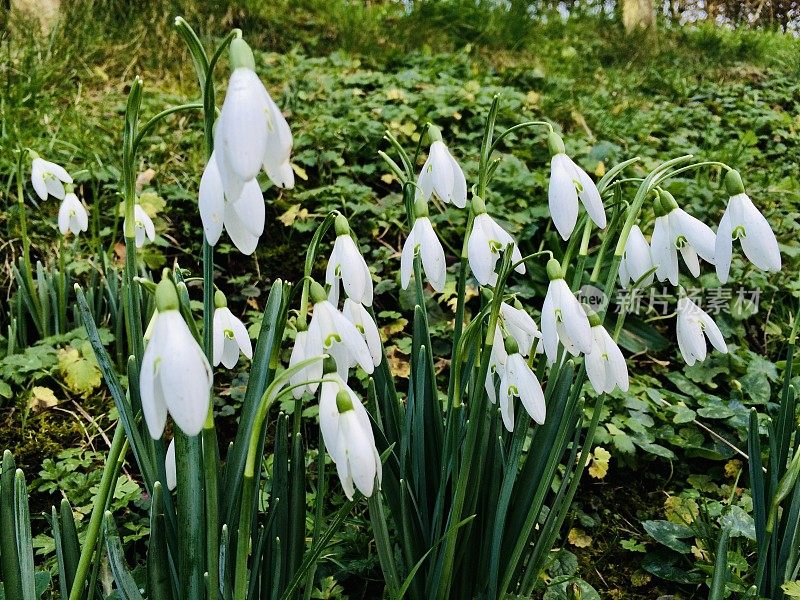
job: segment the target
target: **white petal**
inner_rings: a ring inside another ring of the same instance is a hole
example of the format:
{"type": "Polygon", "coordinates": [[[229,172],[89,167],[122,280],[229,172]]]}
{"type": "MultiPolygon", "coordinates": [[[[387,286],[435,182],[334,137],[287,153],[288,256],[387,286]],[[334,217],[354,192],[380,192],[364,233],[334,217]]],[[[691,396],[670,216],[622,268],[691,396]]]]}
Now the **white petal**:
{"type": "Polygon", "coordinates": [[[432,171],[433,168],[432,163],[432,156],[429,155],[420,172],[417,182],[417,195],[427,200],[428,200],[433,192],[434,182],[432,171]]]}
{"type": "Polygon", "coordinates": [[[221,111],[222,117],[217,129],[217,135],[221,137],[228,165],[237,176],[244,181],[252,180],[262,168],[267,148],[268,120],[268,108],[263,99],[264,88],[254,71],[244,67],[235,69],[230,78],[226,95],[221,111]]]}
{"type": "Polygon", "coordinates": [[[722,334],[719,328],[715,322],[708,314],[701,310],[702,314],[698,316],[704,327],[704,332],[713,346],[722,353],[727,353],[728,351],[726,343],[722,334]]]}
{"type": "Polygon", "coordinates": [[[553,285],[554,281],[550,281],[543,305],[541,315],[541,320],[542,338],[544,347],[549,363],[555,362],[557,356],[559,337],[558,339],[555,298],[556,291],[553,285]]]}
{"type": "Polygon", "coordinates": [[[516,354],[509,357],[508,368],[514,373],[521,402],[530,416],[539,424],[543,424],[546,417],[546,411],[544,395],[540,383],[521,355],[516,354]]]}
{"type": "Polygon", "coordinates": [[[401,255],[401,265],[400,272],[402,289],[407,289],[413,272],[413,263],[417,245],[416,234],[417,229],[416,224],[405,241],[401,255]]]}
{"type": "Polygon", "coordinates": [[[431,174],[433,186],[433,191],[443,202],[448,203],[453,201],[452,195],[454,183],[454,174],[450,160],[450,156],[446,147],[441,141],[434,141],[430,148],[431,170],[431,174]]]}
{"type": "Polygon", "coordinates": [[[491,251],[490,245],[491,221],[490,217],[484,213],[479,215],[474,219],[473,228],[468,241],[468,258],[470,266],[476,278],[481,285],[492,285],[496,282],[497,276],[494,272],[495,265],[498,259],[499,255],[491,251]]]}
{"type": "Polygon", "coordinates": [[[348,235],[337,236],[337,243],[341,243],[341,273],[345,291],[350,298],[367,306],[372,305],[373,295],[373,286],[370,272],[365,260],[352,238],[348,235]]]}
{"type": "Polygon", "coordinates": [[[465,177],[463,171],[455,159],[448,152],[448,156],[452,167],[453,175],[452,201],[455,206],[459,208],[466,208],[467,190],[467,186],[465,177]]]}
{"type": "Polygon", "coordinates": [[[699,277],[700,273],[700,266],[698,256],[693,247],[687,244],[680,248],[681,255],[691,274],[695,277],[699,277]]]}
{"type": "Polygon", "coordinates": [[[766,219],[744,193],[737,198],[732,198],[731,202],[740,202],[740,210],[744,220],[745,235],[740,238],[741,245],[746,256],[757,268],[770,272],[781,271],[781,257],[775,234],[766,219]]]}
{"type": "Polygon", "coordinates": [[[715,240],[715,265],[718,278],[720,282],[724,284],[728,281],[729,274],[732,257],[732,238],[733,224],[731,218],[731,208],[729,203],[719,224],[715,240]]]}
{"type": "Polygon", "coordinates": [[[700,257],[713,265],[714,260],[715,244],[715,233],[706,225],[680,208],[675,208],[669,215],[670,225],[674,235],[679,234],[685,237],[700,257]]]}
{"type": "Polygon", "coordinates": [[[339,445],[338,441],[339,431],[339,414],[336,402],[336,397],[340,389],[340,385],[338,380],[333,380],[336,376],[327,376],[333,381],[325,381],[321,386],[319,406],[319,417],[320,427],[325,445],[335,464],[346,459],[344,456],[339,456],[337,452],[339,445]]]}
{"type": "Polygon", "coordinates": [[[143,355],[140,376],[140,395],[144,417],[150,434],[153,439],[160,439],[166,423],[167,413],[167,407],[163,397],[155,383],[162,365],[160,353],[160,348],[163,342],[163,327],[159,327],[157,316],[153,329],[153,333],[143,355]]]}
{"type": "Polygon", "coordinates": [[[660,216],[656,218],[651,241],[651,254],[656,271],[655,274],[659,281],[664,281],[668,279],[673,285],[677,285],[678,281],[678,273],[677,250],[671,237],[669,216],[660,216]]]}
{"type": "Polygon", "coordinates": [[[176,458],[175,455],[175,442],[174,438],[170,441],[165,458],[165,468],[167,489],[171,491],[177,487],[176,458]]]}
{"type": "Polygon", "coordinates": [[[230,326],[233,332],[234,338],[239,349],[248,359],[252,359],[252,346],[250,338],[244,323],[232,314],[230,322],[230,326]]]}
{"type": "Polygon", "coordinates": [[[585,366],[587,375],[592,386],[597,393],[605,393],[606,367],[607,359],[605,353],[603,342],[598,331],[598,327],[593,327],[593,346],[590,352],[585,357],[585,366]]]}
{"type": "Polygon", "coordinates": [[[212,340],[212,345],[213,349],[212,356],[213,365],[217,366],[221,363],[225,339],[224,331],[228,324],[226,309],[219,308],[214,311],[213,319],[212,340]]]}
{"type": "Polygon", "coordinates": [[[242,254],[249,255],[254,252],[258,244],[259,237],[252,234],[250,230],[241,220],[231,202],[225,203],[224,218],[225,228],[231,240],[237,248],[242,254]]]}
{"type": "Polygon", "coordinates": [[[31,169],[31,182],[34,189],[41,200],[46,200],[48,196],[47,186],[45,182],[45,175],[46,161],[40,158],[36,158],[32,160],[31,169]]]}
{"type": "Polygon", "coordinates": [[[58,179],[57,179],[51,174],[47,174],[44,179],[48,194],[56,198],[62,200],[65,196],[65,189],[62,182],[58,179]]]}
{"type": "Polygon", "coordinates": [[[372,435],[371,430],[367,431],[362,427],[354,410],[340,414],[341,435],[347,437],[348,459],[353,480],[357,488],[367,497],[372,496],[377,472],[375,461],[374,444],[371,439],[372,435]]]}
{"type": "MultiPolygon", "coordinates": [[[[632,281],[638,281],[646,273],[652,269],[653,263],[650,252],[650,247],[640,229],[638,225],[634,225],[631,230],[626,244],[625,257],[626,268],[629,276],[632,281]]],[[[645,287],[650,286],[653,282],[653,274],[651,274],[640,284],[645,287]]]]}
{"type": "Polygon", "coordinates": [[[239,218],[240,222],[244,225],[251,235],[258,237],[262,235],[265,223],[265,205],[258,181],[254,179],[245,183],[240,197],[237,201],[232,203],[233,208],[239,218]]]}
{"type": "Polygon", "coordinates": [[[73,179],[66,170],[61,166],[55,163],[47,161],[44,161],[45,165],[45,170],[53,175],[55,178],[64,183],[73,183],[73,179]]]}
{"type": "Polygon", "coordinates": [[[216,152],[213,152],[202,175],[199,188],[199,208],[206,239],[211,246],[216,245],[223,230],[225,203],[222,181],[216,159],[216,152]]]}
{"type": "Polygon", "coordinates": [[[578,195],[592,221],[601,229],[606,228],[606,217],[600,194],[594,182],[586,173],[583,169],[570,159],[572,165],[582,189],[578,195]]]}
{"type": "Polygon", "coordinates": [[[59,208],[58,217],[58,226],[60,231],[62,235],[66,235],[69,230],[70,218],[70,214],[71,207],[68,201],[65,199],[61,204],[59,208]]]}
{"type": "Polygon", "coordinates": [[[503,423],[507,430],[513,432],[514,428],[514,408],[513,401],[514,397],[511,393],[510,386],[516,385],[516,378],[514,377],[513,368],[510,363],[507,363],[502,370],[499,392],[499,398],[500,410],[503,423]]]}
{"type": "Polygon", "coordinates": [[[564,240],[568,240],[576,226],[578,211],[578,196],[571,170],[571,160],[564,154],[555,154],[551,160],[551,173],[548,191],[549,209],[556,228],[564,240]]]}
{"type": "Polygon", "coordinates": [[[446,278],[446,263],[444,251],[442,246],[432,227],[430,219],[423,217],[416,220],[413,229],[419,233],[414,238],[420,240],[421,260],[425,272],[433,289],[441,293],[444,289],[446,278]]]}
{"type": "Polygon", "coordinates": [[[562,313],[562,321],[570,339],[580,352],[587,353],[591,351],[592,336],[588,318],[582,306],[572,293],[566,283],[562,278],[553,282],[560,288],[559,293],[560,306],[562,313]]]}

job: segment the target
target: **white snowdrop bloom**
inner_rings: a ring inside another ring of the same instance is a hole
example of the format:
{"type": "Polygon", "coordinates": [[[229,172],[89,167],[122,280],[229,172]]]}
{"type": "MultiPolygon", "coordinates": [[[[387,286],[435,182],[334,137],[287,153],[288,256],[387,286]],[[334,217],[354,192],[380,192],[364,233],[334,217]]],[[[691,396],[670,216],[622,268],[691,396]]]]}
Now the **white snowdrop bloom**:
{"type": "Polygon", "coordinates": [[[516,343],[510,336],[506,341],[506,351],[508,356],[500,371],[500,378],[499,399],[501,416],[506,430],[514,432],[514,398],[519,397],[526,411],[539,425],[544,423],[546,412],[544,395],[540,383],[522,355],[517,351],[516,343]]]}
{"type": "MultiPolygon", "coordinates": [[[[509,244],[513,244],[512,259],[514,263],[521,261],[522,257],[518,247],[512,237],[486,213],[482,200],[476,198],[473,202],[473,206],[478,205],[467,247],[469,264],[478,282],[482,285],[496,286],[498,276],[495,270],[500,254],[509,244]]],[[[526,270],[524,263],[519,263],[515,269],[519,273],[524,274],[526,270]]]]}
{"type": "Polygon", "coordinates": [[[679,272],[678,255],[679,250],[685,263],[694,277],[699,277],[700,271],[699,256],[711,264],[715,263],[715,234],[708,226],[678,207],[672,195],[662,190],[660,194],[660,212],[658,209],[651,241],[651,255],[653,264],[656,268],[655,274],[659,281],[669,280],[671,284],[677,285],[679,272]]]}
{"type": "Polygon", "coordinates": [[[176,460],[175,451],[175,439],[173,438],[170,442],[165,457],[165,462],[166,484],[168,490],[173,491],[177,486],[176,460]]]}
{"type": "MultiPolygon", "coordinates": [[[[630,230],[619,268],[619,276],[621,285],[626,287],[638,281],[649,271],[654,268],[649,245],[638,225],[634,225],[630,230]]],[[[651,286],[654,280],[654,273],[650,273],[641,283],[642,287],[651,286]]]]}
{"type": "Polygon", "coordinates": [[[232,369],[238,361],[240,352],[245,355],[248,359],[252,359],[252,345],[246,327],[240,319],[233,315],[227,305],[223,292],[217,291],[215,295],[215,309],[213,317],[213,365],[218,366],[221,362],[227,369],[232,369]]]}
{"type": "Polygon", "coordinates": [[[366,306],[371,306],[373,299],[373,285],[370,270],[355,242],[350,235],[350,229],[346,218],[342,215],[337,215],[335,222],[337,236],[326,268],[326,283],[331,286],[331,292],[330,299],[332,304],[338,305],[339,280],[343,284],[346,295],[351,299],[366,306]]]}
{"type": "MultiPolygon", "coordinates": [[[[290,378],[290,384],[293,388],[292,393],[295,398],[299,398],[307,391],[314,394],[318,386],[318,382],[305,385],[301,385],[306,382],[320,380],[323,373],[323,366],[321,361],[317,361],[299,371],[290,378]]],[[[298,330],[296,334],[295,341],[289,363],[290,368],[305,360],[320,355],[309,354],[306,347],[308,342],[308,330],[298,330]]]]}
{"type": "MultiPolygon", "coordinates": [[[[317,282],[312,282],[310,291],[314,309],[305,340],[304,349],[305,359],[328,353],[334,359],[341,376],[346,377],[348,368],[357,364],[370,375],[374,370],[373,358],[366,341],[355,325],[350,321],[328,300],[322,287],[317,282]]],[[[316,383],[311,388],[316,390],[316,383]]]]}
{"type": "Polygon", "coordinates": [[[592,337],[588,318],[582,306],[565,281],[563,272],[557,260],[551,258],[547,265],[547,271],[550,281],[542,309],[541,319],[542,337],[545,351],[549,362],[554,363],[557,357],[559,340],[572,355],[576,356],[580,353],[588,354],[592,347],[592,337]]]}
{"type": "Polygon", "coordinates": [[[713,319],[695,303],[688,298],[683,297],[678,300],[676,331],[679,349],[686,363],[690,366],[697,362],[705,361],[707,351],[705,337],[711,342],[712,346],[722,353],[727,353],[727,346],[719,328],[713,319]]]}
{"type": "Polygon", "coordinates": [[[769,272],[776,272],[781,270],[781,257],[776,237],[770,225],[745,192],[739,173],[735,171],[729,171],[725,179],[730,198],[717,231],[714,257],[717,275],[721,283],[727,283],[732,256],[733,240],[739,240],[743,251],[748,260],[759,269],[769,272]]]}
{"type": "Polygon", "coordinates": [[[426,201],[434,194],[445,203],[452,203],[457,207],[462,208],[466,207],[467,191],[466,179],[461,168],[452,156],[442,140],[440,131],[435,126],[429,126],[429,134],[432,140],[428,157],[421,170],[417,183],[419,195],[426,201]]]}
{"type": "Polygon", "coordinates": [[[327,450],[337,468],[338,475],[347,498],[352,500],[356,488],[368,498],[374,493],[376,478],[379,490],[382,477],[382,464],[376,447],[368,413],[356,395],[336,373],[325,374],[325,380],[321,386],[319,412],[320,427],[327,450]]]}
{"type": "Polygon", "coordinates": [[[495,328],[494,338],[489,360],[489,365],[485,381],[485,389],[490,400],[493,404],[497,402],[497,393],[496,393],[494,376],[501,374],[508,356],[506,352],[502,335],[499,326],[495,328]]]}
{"type": "Polygon", "coordinates": [[[211,368],[202,350],[190,331],[179,311],[177,292],[173,283],[167,279],[162,279],[156,290],[156,305],[158,314],[153,325],[152,335],[143,356],[140,377],[140,390],[143,412],[151,436],[155,439],[161,438],[166,421],[167,413],[171,414],[177,426],[188,436],[198,435],[204,425],[209,409],[212,374],[211,368]]]}
{"type": "Polygon", "coordinates": [[[597,393],[609,393],[617,387],[624,392],[628,390],[629,384],[627,365],[625,359],[616,343],[601,324],[597,315],[593,313],[590,317],[592,341],[592,348],[585,358],[586,372],[592,386],[597,393]]]}
{"type": "Polygon", "coordinates": [[[210,158],[201,179],[199,191],[199,208],[206,238],[210,245],[216,245],[224,228],[239,251],[246,255],[252,254],[264,229],[265,219],[265,205],[259,184],[255,178],[243,183],[238,189],[238,195],[233,202],[224,190],[223,181],[218,161],[218,155],[215,149],[210,158]]]}
{"type": "Polygon", "coordinates": [[[414,269],[414,259],[419,253],[422,267],[433,289],[440,293],[444,290],[446,279],[446,266],[445,253],[428,217],[428,210],[424,199],[418,199],[415,205],[415,218],[413,227],[404,244],[401,256],[401,284],[403,289],[407,289],[414,269]]]}
{"type": "Polygon", "coordinates": [[[293,188],[294,176],[289,160],[293,143],[292,134],[285,119],[255,72],[255,61],[251,50],[244,40],[240,38],[232,40],[230,47],[230,56],[232,71],[215,134],[215,149],[218,153],[218,163],[227,198],[238,198],[240,186],[256,177],[262,167],[274,184],[284,188],[293,188]]]}
{"type": "Polygon", "coordinates": [[[580,199],[592,221],[601,229],[606,228],[606,217],[600,194],[595,184],[585,171],[566,155],[562,139],[552,131],[547,138],[551,154],[551,173],[548,192],[549,208],[552,218],[557,230],[564,240],[569,239],[576,226],[580,199]]]}
{"type": "MultiPolygon", "coordinates": [[[[151,242],[155,241],[155,228],[152,220],[141,205],[137,203],[134,207],[134,238],[136,248],[142,248],[148,239],[151,242]]],[[[126,221],[123,222],[123,230],[125,230],[126,221]]]]}
{"type": "Polygon", "coordinates": [[[382,358],[382,350],[380,334],[375,322],[370,314],[363,305],[348,298],[345,300],[342,312],[349,321],[355,325],[364,338],[371,354],[373,363],[376,366],[380,365],[382,358]]]}
{"type": "Polygon", "coordinates": [[[527,357],[534,349],[534,344],[536,340],[541,339],[541,333],[534,320],[524,309],[514,307],[503,301],[500,308],[500,317],[507,331],[516,341],[519,347],[519,351],[522,355],[527,357]]]}
{"type": "Polygon", "coordinates": [[[32,158],[31,171],[31,182],[34,189],[40,199],[46,200],[49,194],[62,201],[65,197],[66,191],[64,187],[64,183],[73,183],[73,179],[65,169],[59,165],[41,158],[34,152],[30,152],[32,158]]]}
{"type": "Polygon", "coordinates": [[[76,235],[81,232],[85,232],[88,228],[88,215],[87,210],[75,194],[71,191],[66,193],[59,208],[58,217],[58,227],[63,236],[70,232],[76,235]]]}

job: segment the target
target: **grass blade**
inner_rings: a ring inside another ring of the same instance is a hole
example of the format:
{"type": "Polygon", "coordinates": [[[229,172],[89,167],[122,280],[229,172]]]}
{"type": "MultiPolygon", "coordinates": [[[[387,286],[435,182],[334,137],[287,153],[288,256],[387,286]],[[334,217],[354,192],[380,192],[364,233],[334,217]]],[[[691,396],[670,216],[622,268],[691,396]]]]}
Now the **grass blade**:
{"type": "MultiPolygon", "coordinates": [[[[119,536],[111,513],[107,511],[104,516],[106,545],[107,552],[111,569],[118,592],[122,600],[144,600],[140,591],[126,565],[123,551],[119,536]]],[[[200,598],[200,596],[195,596],[195,598],[200,598]]]]}

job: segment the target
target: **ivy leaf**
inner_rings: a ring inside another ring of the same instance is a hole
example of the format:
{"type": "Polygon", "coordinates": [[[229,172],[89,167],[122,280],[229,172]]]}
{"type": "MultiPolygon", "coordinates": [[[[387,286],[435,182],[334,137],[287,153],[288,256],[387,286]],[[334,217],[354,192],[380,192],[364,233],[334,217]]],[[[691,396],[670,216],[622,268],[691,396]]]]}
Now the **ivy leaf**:
{"type": "Polygon", "coordinates": [[[753,517],[740,507],[736,505],[732,505],[720,519],[720,524],[724,529],[728,529],[731,537],[744,537],[755,542],[756,538],[755,526],[753,517]]]}
{"type": "Polygon", "coordinates": [[[664,520],[649,520],[642,523],[645,530],[654,540],[675,551],[683,554],[687,554],[691,552],[691,546],[680,540],[694,537],[694,532],[690,527],[674,523],[664,520]]]}
{"type": "Polygon", "coordinates": [[[547,569],[548,574],[552,577],[567,576],[572,576],[578,571],[578,564],[577,557],[571,552],[562,548],[554,555],[547,569]]]}

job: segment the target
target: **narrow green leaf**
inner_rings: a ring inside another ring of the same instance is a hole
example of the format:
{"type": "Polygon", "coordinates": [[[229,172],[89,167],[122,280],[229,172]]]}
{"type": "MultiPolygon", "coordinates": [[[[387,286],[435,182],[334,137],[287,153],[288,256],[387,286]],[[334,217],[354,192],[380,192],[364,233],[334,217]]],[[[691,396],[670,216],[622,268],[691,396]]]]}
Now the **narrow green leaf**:
{"type": "Polygon", "coordinates": [[[7,598],[23,598],[23,592],[19,558],[17,547],[15,517],[15,475],[16,467],[12,454],[8,449],[3,452],[2,469],[2,475],[0,479],[0,550],[2,573],[5,591],[7,598]]]}
{"type": "MultiPolygon", "coordinates": [[[[123,548],[111,513],[107,511],[104,516],[106,547],[110,566],[118,592],[122,600],[144,600],[142,595],[131,574],[125,562],[123,548]]],[[[194,598],[201,598],[201,596],[194,596],[194,598]]]]}
{"type": "Polygon", "coordinates": [[[400,583],[394,559],[393,545],[388,530],[388,520],[383,508],[381,497],[381,492],[376,489],[372,496],[368,498],[369,515],[379,560],[388,590],[390,598],[396,598],[399,593],[400,583]]]}
{"type": "Polygon", "coordinates": [[[23,472],[17,468],[14,479],[14,511],[15,533],[20,572],[22,593],[21,600],[36,600],[35,593],[36,586],[35,581],[33,549],[27,489],[23,472]]]}
{"type": "Polygon", "coordinates": [[[725,597],[725,591],[726,583],[729,577],[729,570],[727,558],[727,551],[729,543],[729,537],[730,533],[728,529],[723,529],[716,549],[716,555],[712,580],[710,587],[709,600],[723,600],[725,597]]]}
{"type": "MultiPolygon", "coordinates": [[[[65,579],[67,590],[71,590],[74,582],[80,556],[80,547],[78,538],[77,529],[72,509],[67,499],[63,498],[61,502],[60,507],[60,517],[62,548],[64,560],[64,568],[60,572],[61,579],[65,579]]],[[[67,598],[68,594],[62,597],[67,598]]]]}
{"type": "Polygon", "coordinates": [[[163,489],[160,482],[156,482],[153,489],[153,495],[151,499],[150,516],[150,532],[147,555],[147,590],[149,598],[168,600],[172,599],[172,588],[170,584],[169,561],[166,539],[166,527],[163,508],[163,489]]]}

